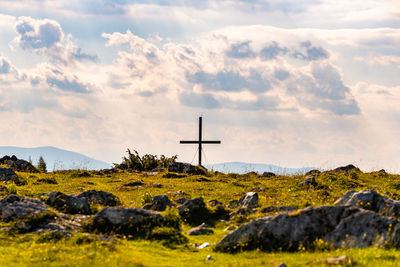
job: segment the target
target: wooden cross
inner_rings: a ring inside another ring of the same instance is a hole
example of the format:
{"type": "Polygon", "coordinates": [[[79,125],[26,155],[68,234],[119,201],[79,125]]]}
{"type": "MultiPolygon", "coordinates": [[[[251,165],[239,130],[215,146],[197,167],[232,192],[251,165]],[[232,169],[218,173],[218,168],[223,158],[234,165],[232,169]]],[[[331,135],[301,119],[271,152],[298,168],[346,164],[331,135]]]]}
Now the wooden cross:
{"type": "Polygon", "coordinates": [[[180,141],[180,144],[198,144],[198,163],[201,167],[202,165],[202,144],[221,144],[221,141],[206,141],[202,140],[202,117],[199,117],[199,140],[197,141],[180,141]]]}

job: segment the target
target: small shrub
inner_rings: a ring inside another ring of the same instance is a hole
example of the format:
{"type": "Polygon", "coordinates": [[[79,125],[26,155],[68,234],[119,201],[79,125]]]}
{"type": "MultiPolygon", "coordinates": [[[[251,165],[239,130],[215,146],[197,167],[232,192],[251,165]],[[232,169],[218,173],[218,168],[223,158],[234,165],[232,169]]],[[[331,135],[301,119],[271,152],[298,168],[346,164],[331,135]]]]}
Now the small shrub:
{"type": "Polygon", "coordinates": [[[17,195],[18,194],[18,190],[15,184],[11,184],[11,185],[7,187],[9,194],[13,194],[17,195]]]}
{"type": "Polygon", "coordinates": [[[172,227],[179,230],[181,229],[182,220],[177,209],[174,207],[167,207],[167,208],[164,213],[164,226],[168,227],[172,227]]]}
{"type": "Polygon", "coordinates": [[[177,154],[169,158],[163,155],[161,155],[159,159],[157,155],[145,154],[144,156],[140,156],[136,150],[131,151],[130,149],[127,149],[128,157],[123,157],[123,160],[121,164],[114,164],[116,168],[125,170],[148,171],[158,167],[159,168],[168,168],[169,164],[173,162],[177,159],[177,154]]]}

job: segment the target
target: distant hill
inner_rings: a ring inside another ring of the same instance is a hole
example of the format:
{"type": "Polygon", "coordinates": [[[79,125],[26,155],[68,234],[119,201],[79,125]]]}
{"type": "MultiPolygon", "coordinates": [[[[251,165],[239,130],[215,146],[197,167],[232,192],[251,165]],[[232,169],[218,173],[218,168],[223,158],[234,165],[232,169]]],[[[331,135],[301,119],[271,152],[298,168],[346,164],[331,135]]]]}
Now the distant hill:
{"type": "Polygon", "coordinates": [[[261,174],[264,172],[272,172],[276,174],[283,174],[288,175],[299,174],[303,174],[313,169],[319,169],[312,167],[294,168],[290,168],[282,167],[270,164],[257,164],[241,162],[225,162],[227,163],[211,164],[205,165],[206,168],[210,170],[219,171],[225,173],[237,173],[241,174],[253,171],[261,174]]]}
{"type": "Polygon", "coordinates": [[[31,159],[33,164],[36,165],[40,156],[42,156],[46,162],[48,171],[58,170],[77,169],[97,170],[110,168],[111,164],[88,157],[82,154],[70,151],[64,150],[54,147],[49,146],[45,147],[29,148],[25,148],[9,146],[0,146],[0,157],[7,155],[11,156],[14,155],[19,158],[27,160],[31,159]]]}

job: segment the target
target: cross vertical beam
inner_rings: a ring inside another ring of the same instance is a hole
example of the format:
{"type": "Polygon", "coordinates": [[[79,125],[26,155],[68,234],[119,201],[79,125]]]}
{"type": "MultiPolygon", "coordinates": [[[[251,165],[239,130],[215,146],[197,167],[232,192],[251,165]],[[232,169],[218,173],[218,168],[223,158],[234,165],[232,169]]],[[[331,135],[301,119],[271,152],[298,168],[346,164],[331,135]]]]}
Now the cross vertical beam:
{"type": "Polygon", "coordinates": [[[221,144],[221,141],[203,141],[202,138],[202,117],[199,117],[199,139],[196,141],[180,141],[180,144],[198,144],[198,152],[199,150],[198,157],[198,163],[201,167],[202,165],[202,144],[221,144]]]}
{"type": "Polygon", "coordinates": [[[198,165],[202,166],[201,165],[202,159],[202,118],[200,115],[199,120],[199,137],[198,148],[199,152],[198,157],[198,165]]]}

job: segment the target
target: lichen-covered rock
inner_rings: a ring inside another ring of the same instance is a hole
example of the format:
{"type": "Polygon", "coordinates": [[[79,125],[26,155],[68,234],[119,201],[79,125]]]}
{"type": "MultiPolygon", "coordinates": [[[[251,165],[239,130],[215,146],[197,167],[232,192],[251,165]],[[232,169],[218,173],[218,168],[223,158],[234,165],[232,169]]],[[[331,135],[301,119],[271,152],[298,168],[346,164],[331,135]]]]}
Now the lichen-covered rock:
{"type": "Polygon", "coordinates": [[[186,233],[189,235],[205,235],[212,234],[214,233],[212,229],[207,225],[204,223],[196,227],[191,229],[186,233]]]}
{"type": "Polygon", "coordinates": [[[207,175],[207,169],[202,166],[195,166],[188,163],[178,162],[172,162],[168,167],[168,171],[171,172],[182,173],[186,173],[196,175],[207,175]]]}
{"type": "Polygon", "coordinates": [[[258,193],[254,192],[248,192],[239,200],[240,208],[241,209],[243,209],[247,211],[250,211],[257,207],[259,196],[258,198],[258,193]]]}
{"type": "Polygon", "coordinates": [[[293,251],[298,249],[300,245],[307,246],[311,244],[317,239],[322,239],[336,247],[365,247],[371,245],[390,245],[394,247],[400,247],[400,222],[396,219],[384,216],[380,214],[357,207],[347,206],[324,206],[320,207],[309,207],[293,214],[281,214],[269,216],[265,218],[258,219],[243,225],[236,230],[228,234],[217,244],[216,249],[220,251],[230,252],[234,252],[239,250],[260,249],[268,251],[275,250],[293,251]]]}
{"type": "Polygon", "coordinates": [[[115,207],[107,207],[98,212],[93,219],[91,223],[87,225],[88,230],[96,232],[107,233],[115,233],[127,235],[145,235],[155,227],[163,225],[164,217],[159,213],[154,211],[137,208],[115,207]]]}
{"type": "Polygon", "coordinates": [[[152,203],[150,204],[145,205],[141,208],[145,209],[149,209],[157,211],[162,211],[166,210],[167,207],[171,207],[172,206],[172,202],[169,200],[168,196],[164,195],[153,196],[152,203]]]}
{"type": "Polygon", "coordinates": [[[0,180],[3,181],[7,181],[11,180],[17,176],[13,169],[9,168],[0,167],[0,180]]]}
{"type": "Polygon", "coordinates": [[[202,197],[191,199],[185,201],[183,205],[182,205],[177,208],[179,213],[179,214],[184,221],[190,224],[197,224],[197,225],[205,221],[210,219],[210,215],[202,197]]]}
{"type": "Polygon", "coordinates": [[[115,206],[119,204],[120,204],[120,199],[116,196],[108,192],[96,190],[88,190],[76,196],[79,198],[86,198],[90,204],[98,204],[106,206],[115,206]]]}
{"type": "Polygon", "coordinates": [[[47,204],[57,209],[57,210],[71,214],[92,214],[89,203],[87,198],[79,198],[74,196],[68,195],[58,191],[48,193],[44,194],[41,197],[47,204]]]}
{"type": "Polygon", "coordinates": [[[336,168],[333,170],[331,171],[336,172],[349,172],[354,170],[355,171],[359,171],[360,169],[351,164],[345,166],[343,166],[336,168]]]}
{"type": "Polygon", "coordinates": [[[48,206],[42,202],[36,199],[20,196],[14,195],[10,195],[0,200],[0,219],[3,221],[9,221],[19,219],[30,219],[42,216],[48,214],[55,214],[50,211],[48,206]]]}
{"type": "Polygon", "coordinates": [[[400,201],[393,200],[389,198],[383,196],[379,194],[373,190],[365,190],[357,192],[353,190],[348,192],[336,201],[334,205],[356,206],[379,213],[383,215],[390,216],[400,216],[400,201]]]}
{"type": "Polygon", "coordinates": [[[18,159],[15,155],[11,156],[5,156],[1,158],[0,159],[0,164],[5,164],[7,165],[15,171],[26,172],[37,173],[39,172],[31,163],[27,161],[22,159],[18,159]]]}

